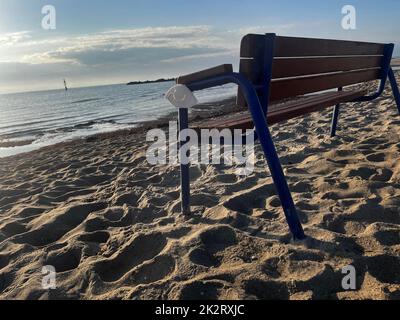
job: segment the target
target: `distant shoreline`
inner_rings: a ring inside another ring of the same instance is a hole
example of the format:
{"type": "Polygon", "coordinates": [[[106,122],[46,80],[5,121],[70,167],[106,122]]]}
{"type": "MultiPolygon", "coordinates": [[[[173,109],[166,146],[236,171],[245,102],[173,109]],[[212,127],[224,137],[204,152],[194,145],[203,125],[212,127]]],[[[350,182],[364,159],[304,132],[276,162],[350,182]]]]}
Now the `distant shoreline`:
{"type": "Polygon", "coordinates": [[[133,81],[126,84],[129,85],[137,85],[144,84],[157,83],[168,82],[175,81],[175,78],[171,78],[167,79],[162,78],[162,79],[153,80],[139,81],[133,81]]]}

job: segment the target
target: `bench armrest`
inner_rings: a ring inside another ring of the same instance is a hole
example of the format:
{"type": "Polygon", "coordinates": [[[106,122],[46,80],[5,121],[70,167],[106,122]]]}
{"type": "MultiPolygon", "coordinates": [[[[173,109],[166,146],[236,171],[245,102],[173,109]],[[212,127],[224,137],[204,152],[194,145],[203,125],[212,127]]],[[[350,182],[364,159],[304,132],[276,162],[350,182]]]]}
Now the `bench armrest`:
{"type": "Polygon", "coordinates": [[[204,70],[194,73],[182,76],[179,77],[176,81],[177,84],[184,84],[184,85],[204,80],[210,78],[224,75],[229,74],[233,72],[233,68],[231,64],[224,64],[219,66],[218,66],[204,70]]]}

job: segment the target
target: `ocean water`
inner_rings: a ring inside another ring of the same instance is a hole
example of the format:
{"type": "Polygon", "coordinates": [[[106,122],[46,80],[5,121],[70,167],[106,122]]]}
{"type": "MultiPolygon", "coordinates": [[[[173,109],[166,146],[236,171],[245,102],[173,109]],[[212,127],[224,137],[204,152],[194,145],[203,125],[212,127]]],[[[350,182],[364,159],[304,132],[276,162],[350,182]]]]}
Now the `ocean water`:
{"type": "MultiPolygon", "coordinates": [[[[155,120],[177,111],[164,97],[164,93],[172,86],[174,82],[165,82],[130,86],[125,84],[71,89],[67,91],[59,90],[10,94],[0,95],[0,158],[34,150],[45,146],[98,133],[107,132],[138,126],[144,121],[155,120]],[[5,147],[5,142],[13,143],[18,142],[19,146],[5,147]]],[[[196,96],[200,102],[209,102],[222,100],[234,96],[236,92],[236,88],[233,84],[196,92],[196,96]]]]}

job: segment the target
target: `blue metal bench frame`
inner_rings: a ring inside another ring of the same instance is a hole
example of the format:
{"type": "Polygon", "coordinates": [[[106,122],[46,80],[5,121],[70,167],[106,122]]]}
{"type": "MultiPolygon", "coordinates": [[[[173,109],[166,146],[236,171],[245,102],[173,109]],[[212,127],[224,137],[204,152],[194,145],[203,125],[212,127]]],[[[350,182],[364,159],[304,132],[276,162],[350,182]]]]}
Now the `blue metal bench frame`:
{"type": "MultiPolygon", "coordinates": [[[[199,91],[205,89],[230,83],[237,84],[241,89],[250,111],[255,127],[255,137],[259,139],[261,145],[265,155],[276,189],[281,202],[289,228],[295,239],[301,240],[306,237],[300,221],[275,147],[270,132],[266,119],[269,105],[270,84],[272,76],[273,56],[274,48],[275,34],[266,34],[266,44],[264,70],[265,80],[262,86],[255,86],[245,77],[239,73],[230,73],[187,84],[187,87],[192,91],[199,91]]],[[[362,102],[371,101],[379,97],[383,92],[386,84],[386,80],[389,79],[395,99],[400,114],[400,94],[393,71],[390,66],[394,48],[394,44],[386,44],[385,48],[379,89],[376,93],[370,96],[365,96],[357,99],[351,102],[362,102]]],[[[190,164],[181,164],[181,205],[183,214],[190,214],[190,164]]],[[[179,130],[182,131],[189,127],[188,113],[187,109],[181,108],[179,111],[179,130]]],[[[335,136],[339,114],[340,105],[337,105],[334,110],[332,122],[331,135],[335,136]]],[[[187,142],[180,139],[180,147],[187,142]]]]}

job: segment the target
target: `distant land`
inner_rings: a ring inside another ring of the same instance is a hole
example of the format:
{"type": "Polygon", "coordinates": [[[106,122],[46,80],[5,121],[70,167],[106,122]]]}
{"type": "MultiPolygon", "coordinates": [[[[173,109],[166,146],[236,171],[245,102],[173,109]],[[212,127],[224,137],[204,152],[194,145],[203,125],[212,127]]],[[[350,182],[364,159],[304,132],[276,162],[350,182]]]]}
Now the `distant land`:
{"type": "Polygon", "coordinates": [[[162,78],[160,79],[154,80],[138,81],[133,81],[126,84],[129,85],[137,85],[141,84],[156,83],[167,82],[171,81],[175,81],[175,78],[171,78],[167,79],[162,78]]]}

